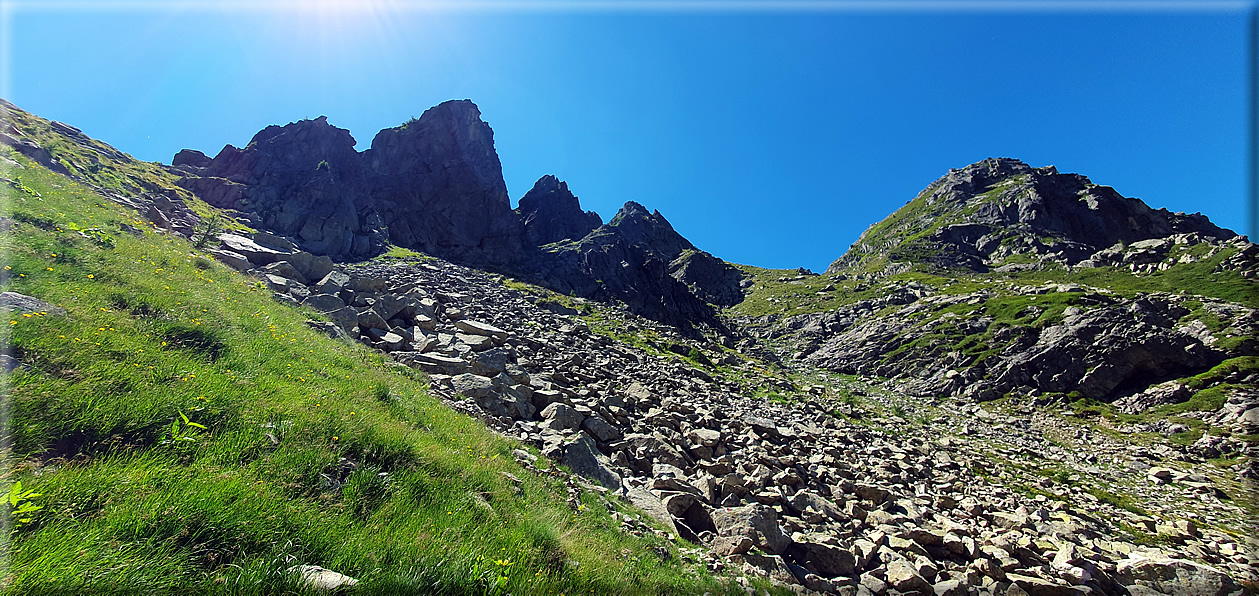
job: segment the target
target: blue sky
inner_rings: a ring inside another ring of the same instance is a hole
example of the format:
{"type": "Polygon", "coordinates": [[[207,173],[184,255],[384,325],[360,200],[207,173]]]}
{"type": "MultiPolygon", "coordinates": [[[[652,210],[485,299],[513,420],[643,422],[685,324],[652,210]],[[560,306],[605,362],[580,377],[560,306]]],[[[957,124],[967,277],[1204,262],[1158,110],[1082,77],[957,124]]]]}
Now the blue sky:
{"type": "Polygon", "coordinates": [[[475,11],[442,5],[362,0],[351,10],[344,1],[110,3],[0,0],[5,12],[3,96],[30,112],[72,124],[140,159],[166,162],[185,146],[213,155],[227,143],[242,146],[262,127],[322,115],[352,133],[364,150],[378,129],[394,126],[446,99],[472,98],[492,127],[513,205],[540,175],[555,174],[606,221],[629,199],[659,210],[697,246],[731,262],[822,270],[868,226],[894,211],[946,171],[995,155],[1018,158],[1036,166],[1052,164],[1172,211],[1203,212],[1218,224],[1247,234],[1247,223],[1247,2],[1036,4],[1025,10],[1016,3],[902,3],[878,13],[867,4],[822,2],[790,10],[723,3],[597,5],[484,3],[475,11]]]}

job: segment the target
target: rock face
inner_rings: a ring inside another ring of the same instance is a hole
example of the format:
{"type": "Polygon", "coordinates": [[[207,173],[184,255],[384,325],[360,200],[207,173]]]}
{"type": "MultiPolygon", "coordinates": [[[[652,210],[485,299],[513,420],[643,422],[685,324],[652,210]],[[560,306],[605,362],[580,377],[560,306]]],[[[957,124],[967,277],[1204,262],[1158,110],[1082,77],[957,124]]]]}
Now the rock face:
{"type": "Polygon", "coordinates": [[[522,248],[520,223],[511,210],[500,162],[494,147],[492,130],[480,117],[479,109],[470,100],[445,102],[426,111],[417,121],[379,132],[363,156],[373,178],[372,203],[389,231],[389,238],[394,244],[461,261],[503,265],[517,256],[522,248]]]}
{"type": "Polygon", "coordinates": [[[1052,166],[1033,168],[1016,159],[990,158],[961,169],[950,170],[902,209],[866,230],[845,255],[830,265],[828,273],[885,260],[916,262],[927,261],[940,266],[986,271],[1013,257],[1027,254],[1065,264],[1076,264],[1096,252],[1119,243],[1129,244],[1143,240],[1192,233],[1224,241],[1237,235],[1212,224],[1202,214],[1187,215],[1152,209],[1137,199],[1123,197],[1110,187],[1096,185],[1083,175],[1058,173],[1052,166]]]}
{"type": "Polygon", "coordinates": [[[1005,287],[999,294],[989,290],[953,294],[919,284],[910,287],[887,282],[877,298],[856,301],[827,312],[797,315],[749,325],[756,336],[790,345],[796,359],[839,372],[899,378],[905,390],[918,395],[951,395],[983,400],[998,398],[1012,390],[1064,394],[1105,401],[1122,400],[1123,408],[1137,412],[1153,406],[1187,401],[1193,393],[1178,386],[1156,387],[1161,383],[1202,373],[1227,359],[1259,353],[1251,339],[1259,330],[1259,311],[1221,300],[1167,293],[1150,293],[1134,298],[1082,286],[1058,285],[1005,287]],[[1201,319],[1213,320],[1216,332],[1207,331],[1201,319]],[[1018,305],[1004,315],[998,309],[1018,305]]]}
{"type": "Polygon", "coordinates": [[[454,259],[488,265],[504,263],[519,255],[522,246],[520,223],[511,211],[491,130],[472,101],[448,101],[426,111],[418,120],[376,134],[370,149],[359,154],[348,131],[329,125],[325,117],[265,128],[243,149],[227,146],[207,164],[190,150],[179,153],[180,166],[192,173],[181,183],[212,205],[249,214],[251,223],[282,236],[291,237],[306,251],[339,258],[357,258],[377,255],[388,242],[454,259]]]}
{"type": "Polygon", "coordinates": [[[564,240],[580,240],[604,223],[595,212],[582,210],[576,196],[571,193],[566,183],[551,175],[546,175],[539,179],[528,193],[521,198],[516,211],[524,227],[524,240],[527,245],[540,246],[564,240]]]}
{"type": "Polygon", "coordinates": [[[325,117],[278,126],[271,126],[258,133],[243,150],[228,145],[194,177],[187,177],[180,183],[214,206],[253,214],[252,222],[278,235],[291,237],[309,252],[337,257],[361,257],[378,253],[386,242],[379,217],[372,207],[366,190],[372,184],[354,147],[355,141],[348,131],[329,125],[325,117]]]}
{"type": "MultiPolygon", "coordinates": [[[[691,243],[681,236],[658,211],[649,212],[639,203],[627,202],[610,222],[597,228],[575,243],[562,243],[546,246],[543,255],[527,266],[526,277],[545,281],[544,285],[562,293],[605,301],[616,300],[624,303],[634,312],[653,319],[688,329],[697,323],[719,326],[713,309],[684,283],[672,277],[670,265],[685,252],[697,252],[691,243]]],[[[721,279],[705,285],[705,292],[731,293],[731,288],[719,288],[721,279]]],[[[737,291],[737,279],[732,286],[737,291]]]]}
{"type": "Polygon", "coordinates": [[[243,150],[228,145],[212,160],[190,149],[176,155],[177,168],[187,176],[179,183],[212,205],[239,212],[251,225],[292,240],[301,250],[338,259],[374,257],[389,243],[459,262],[510,272],[561,292],[589,298],[621,300],[644,316],[688,327],[696,323],[711,326],[717,321],[709,304],[730,305],[741,299],[739,271],[720,260],[697,250],[660,215],[631,202],[605,227],[597,213],[583,211],[567,184],[550,175],[541,178],[512,211],[490,128],[472,101],[448,101],[426,111],[419,119],[378,133],[367,151],[356,153],[350,132],[329,125],[324,117],[263,129],[243,150]]]}
{"type": "Polygon", "coordinates": [[[683,252],[669,263],[669,272],[672,277],[686,286],[695,296],[708,303],[719,306],[734,306],[743,300],[741,285],[743,274],[736,268],[722,260],[706,252],[697,250],[688,250],[683,252]]]}

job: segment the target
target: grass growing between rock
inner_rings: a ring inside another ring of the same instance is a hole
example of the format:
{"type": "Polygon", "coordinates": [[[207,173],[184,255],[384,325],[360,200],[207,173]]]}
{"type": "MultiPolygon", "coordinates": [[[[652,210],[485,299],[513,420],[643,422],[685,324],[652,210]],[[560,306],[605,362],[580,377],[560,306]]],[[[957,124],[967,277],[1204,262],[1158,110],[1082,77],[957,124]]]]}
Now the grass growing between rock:
{"type": "Polygon", "coordinates": [[[682,560],[667,541],[622,534],[599,498],[588,493],[583,511],[569,509],[563,483],[525,471],[509,456],[515,445],[488,432],[480,423],[447,409],[429,394],[422,376],[393,366],[369,348],[328,339],[303,324],[311,314],[275,303],[264,287],[195,253],[187,242],[156,232],[134,214],[7,151],[26,166],[14,172],[26,190],[10,184],[2,189],[13,219],[0,247],[7,256],[2,286],[65,308],[67,314],[10,312],[3,323],[20,366],[8,378],[12,414],[4,431],[12,437],[6,485],[20,480],[41,508],[9,536],[10,565],[0,583],[14,594],[277,593],[299,590],[286,567],[317,564],[360,579],[359,594],[719,593],[734,590],[682,560]]]}

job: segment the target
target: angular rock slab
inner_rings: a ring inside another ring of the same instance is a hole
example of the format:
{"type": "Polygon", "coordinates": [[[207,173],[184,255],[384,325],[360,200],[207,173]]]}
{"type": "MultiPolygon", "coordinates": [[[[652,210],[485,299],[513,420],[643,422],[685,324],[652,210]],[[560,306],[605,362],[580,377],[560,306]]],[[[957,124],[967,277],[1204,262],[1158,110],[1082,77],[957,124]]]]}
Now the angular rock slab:
{"type": "Polygon", "coordinates": [[[756,503],[736,508],[719,508],[712,511],[710,515],[717,534],[721,536],[745,536],[751,539],[756,546],[769,553],[777,555],[783,553],[791,545],[791,539],[784,534],[778,523],[776,511],[769,507],[756,503]]]}
{"type": "Polygon", "coordinates": [[[51,315],[61,316],[67,314],[63,308],[33,297],[14,292],[1,292],[0,297],[0,308],[6,309],[20,313],[45,313],[51,315]]]}
{"type": "Polygon", "coordinates": [[[568,466],[574,473],[598,483],[611,490],[620,490],[622,483],[620,476],[615,472],[611,470],[607,457],[598,451],[595,441],[584,432],[579,431],[576,438],[564,445],[564,455],[561,463],[568,466]]]}
{"type": "Polygon", "coordinates": [[[1166,557],[1145,556],[1134,554],[1127,559],[1118,562],[1115,574],[1118,581],[1125,585],[1139,585],[1169,596],[1222,596],[1240,592],[1242,588],[1238,585],[1225,573],[1212,567],[1186,560],[1166,557]]]}
{"type": "Polygon", "coordinates": [[[318,592],[332,593],[341,589],[351,587],[359,583],[358,579],[314,565],[301,565],[288,568],[288,572],[299,575],[302,586],[318,592]]]}

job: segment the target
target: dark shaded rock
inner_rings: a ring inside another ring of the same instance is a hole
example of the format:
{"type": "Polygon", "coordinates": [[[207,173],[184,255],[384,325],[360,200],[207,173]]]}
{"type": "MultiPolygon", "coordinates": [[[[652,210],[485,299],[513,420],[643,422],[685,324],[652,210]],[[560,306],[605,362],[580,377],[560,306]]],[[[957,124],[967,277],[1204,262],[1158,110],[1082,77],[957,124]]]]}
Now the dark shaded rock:
{"type": "Polygon", "coordinates": [[[516,211],[520,218],[524,229],[524,241],[527,246],[539,246],[563,240],[579,240],[604,223],[596,212],[582,210],[577,197],[570,192],[566,183],[551,175],[547,175],[540,178],[520,200],[516,211]]]}
{"type": "Polygon", "coordinates": [[[635,313],[688,330],[696,323],[720,327],[712,308],[692,293],[688,287],[670,275],[669,264],[685,251],[694,251],[694,247],[674,230],[659,212],[648,213],[639,203],[627,202],[610,223],[599,227],[578,242],[547,246],[544,252],[527,266],[527,276],[558,292],[604,301],[619,300],[635,313]]]}
{"type": "Polygon", "coordinates": [[[744,297],[741,285],[744,276],[738,269],[706,252],[697,250],[683,252],[669,264],[670,275],[683,284],[698,298],[708,303],[720,306],[732,306],[741,302],[744,297]]]}
{"type": "Polygon", "coordinates": [[[176,167],[183,166],[188,166],[194,169],[199,169],[207,167],[212,162],[210,158],[200,151],[192,149],[183,149],[176,154],[172,160],[172,165],[176,167]]]}
{"type": "Polygon", "coordinates": [[[996,384],[996,391],[1026,384],[1057,392],[1079,391],[1083,397],[1105,399],[1126,388],[1140,387],[1208,368],[1222,359],[1220,355],[1209,350],[1193,338],[1170,330],[1158,323],[1169,320],[1148,308],[1145,317],[1116,309],[1098,309],[1066,317],[1062,324],[1046,329],[1033,346],[1003,362],[996,384]]]}
{"type": "Polygon", "coordinates": [[[228,145],[195,177],[186,178],[181,184],[215,206],[255,213],[262,226],[278,234],[295,238],[307,250],[318,254],[340,256],[369,256],[378,253],[386,240],[380,229],[383,224],[363,193],[368,180],[349,132],[329,125],[324,117],[282,126],[271,126],[258,133],[243,150],[228,145]]]}
{"type": "Polygon", "coordinates": [[[520,256],[522,231],[519,221],[512,211],[490,127],[480,119],[479,109],[470,100],[446,101],[428,110],[416,121],[378,132],[363,158],[373,177],[372,201],[393,243],[458,261],[503,265],[520,256]]]}

